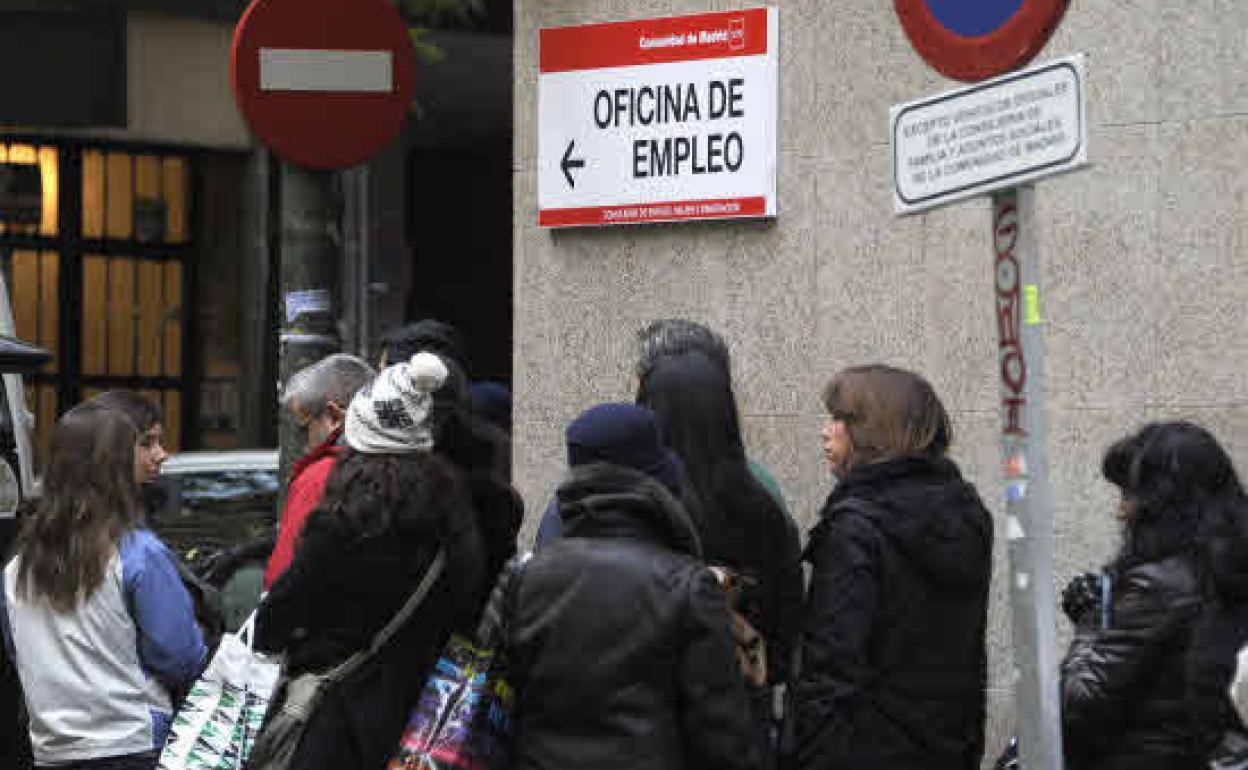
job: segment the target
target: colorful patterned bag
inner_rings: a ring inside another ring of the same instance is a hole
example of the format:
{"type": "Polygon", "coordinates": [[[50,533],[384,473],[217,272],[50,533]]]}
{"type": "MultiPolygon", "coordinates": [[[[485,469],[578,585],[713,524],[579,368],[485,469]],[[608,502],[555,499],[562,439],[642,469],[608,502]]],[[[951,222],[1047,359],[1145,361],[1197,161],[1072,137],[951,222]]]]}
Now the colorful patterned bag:
{"type": "Polygon", "coordinates": [[[506,677],[505,645],[505,606],[513,585],[529,555],[525,554],[515,558],[503,569],[490,597],[473,641],[456,634],[448,643],[427,682],[402,737],[398,753],[390,762],[388,770],[506,770],[511,708],[515,696],[506,677]]]}
{"type": "Polygon", "coordinates": [[[159,770],[242,770],[264,719],[279,673],[279,664],[253,651],[251,643],[255,615],[235,634],[224,635],[209,665],[190,691],[176,715],[160,757],[159,770]]]}

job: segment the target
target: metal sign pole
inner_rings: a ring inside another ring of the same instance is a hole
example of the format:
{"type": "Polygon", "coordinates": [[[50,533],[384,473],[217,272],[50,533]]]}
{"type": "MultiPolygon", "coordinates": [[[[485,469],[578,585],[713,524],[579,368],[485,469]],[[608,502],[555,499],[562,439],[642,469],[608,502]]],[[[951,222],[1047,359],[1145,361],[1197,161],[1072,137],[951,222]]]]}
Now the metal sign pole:
{"type": "MultiPolygon", "coordinates": [[[[342,262],[341,236],[341,187],[337,172],[307,169],[282,162],[279,166],[280,252],[281,321],[278,352],[280,391],[296,371],[342,349],[339,318],[341,303],[339,268],[342,262]]],[[[295,460],[305,452],[300,433],[289,414],[281,414],[278,425],[281,478],[286,480],[295,460]]]]}
{"type": "Polygon", "coordinates": [[[1016,670],[1016,725],[1021,766],[1030,770],[1061,770],[1063,765],[1058,674],[1055,645],[1055,606],[1052,559],[1053,549],[1052,510],[1045,441],[1043,378],[1043,337],[1039,291],[1040,273],[1035,234],[1034,189],[1028,186],[1001,191],[993,196],[993,216],[996,320],[998,329],[1002,419],[1002,450],[1007,506],[1006,534],[1008,541],[1014,651],[1016,670]]]}

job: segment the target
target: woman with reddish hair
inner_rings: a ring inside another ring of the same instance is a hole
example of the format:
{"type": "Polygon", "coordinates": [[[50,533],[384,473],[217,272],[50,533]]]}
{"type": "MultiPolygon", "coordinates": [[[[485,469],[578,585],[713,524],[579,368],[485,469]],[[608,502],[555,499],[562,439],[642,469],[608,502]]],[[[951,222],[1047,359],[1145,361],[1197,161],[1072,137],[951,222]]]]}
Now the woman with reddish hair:
{"type": "Polygon", "coordinates": [[[800,636],[800,665],[795,687],[797,767],[806,770],[978,770],[983,752],[986,674],[985,636],[993,538],[991,517],[976,492],[946,455],[953,436],[948,415],[928,382],[912,372],[880,365],[844,369],[823,391],[828,414],[822,434],[825,459],[838,481],[813,529],[803,558],[813,567],[800,636]]]}

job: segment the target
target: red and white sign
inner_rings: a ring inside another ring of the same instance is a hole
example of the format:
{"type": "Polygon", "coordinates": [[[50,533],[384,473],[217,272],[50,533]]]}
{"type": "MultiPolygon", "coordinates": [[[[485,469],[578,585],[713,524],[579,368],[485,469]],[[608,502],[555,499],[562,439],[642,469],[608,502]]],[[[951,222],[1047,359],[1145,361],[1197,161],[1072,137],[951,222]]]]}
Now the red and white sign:
{"type": "Polygon", "coordinates": [[[949,77],[967,81],[978,81],[1009,72],[1028,63],[1038,54],[1056,29],[1070,0],[895,0],[895,8],[904,30],[918,53],[935,69],[949,77]]]}
{"type": "Polygon", "coordinates": [[[540,32],[539,119],[539,225],[547,227],[589,226],[701,219],[776,216],[778,50],[778,15],[774,7],[740,11],[547,29],[540,32]]]}
{"type": "Polygon", "coordinates": [[[414,58],[406,25],[390,0],[253,0],[236,27],[231,56],[231,82],[241,113],[254,134],[283,159],[312,168],[345,168],[368,160],[394,138],[406,118],[414,86],[414,58]]]}

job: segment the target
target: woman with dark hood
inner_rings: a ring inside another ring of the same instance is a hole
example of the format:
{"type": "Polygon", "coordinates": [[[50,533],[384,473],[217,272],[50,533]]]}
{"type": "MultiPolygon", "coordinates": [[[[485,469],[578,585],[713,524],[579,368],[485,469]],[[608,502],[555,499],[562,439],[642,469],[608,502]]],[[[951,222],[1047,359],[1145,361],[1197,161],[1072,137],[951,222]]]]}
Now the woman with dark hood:
{"type": "Polygon", "coordinates": [[[466,342],[458,329],[437,319],[423,319],[392,331],[386,336],[381,363],[404,362],[423,351],[437,355],[448,370],[447,380],[434,396],[434,411],[430,419],[437,435],[436,450],[465,473],[488,553],[492,574],[516,553],[516,538],[523,521],[523,500],[510,484],[511,446],[509,431],[498,426],[474,409],[466,342]]]}
{"type": "Polygon", "coordinates": [[[1207,762],[1225,752],[1224,742],[1243,743],[1243,728],[1227,694],[1237,654],[1248,633],[1248,501],[1229,457],[1207,430],[1187,422],[1154,423],[1110,446],[1103,459],[1102,474],[1122,492],[1116,515],[1125,525],[1121,549],[1100,575],[1079,576],[1064,593],[1062,606],[1075,625],[1075,635],[1060,671],[1067,762],[1073,770],[1179,770],[1208,767],[1207,762]]]}
{"type": "Polygon", "coordinates": [[[841,370],[823,391],[828,415],[822,434],[825,459],[838,481],[811,532],[804,558],[812,564],[812,577],[802,622],[799,672],[796,684],[796,767],[802,770],[978,770],[983,753],[986,691],[986,627],[993,538],[991,517],[977,494],[946,454],[953,436],[948,415],[928,382],[914,373],[878,364],[841,370]]]}
{"type": "Polygon", "coordinates": [[[323,498],[309,518],[291,567],[278,578],[256,614],[256,649],[285,653],[284,677],[328,670],[369,646],[375,635],[393,618],[443,553],[445,565],[425,600],[371,662],[329,690],[311,721],[290,770],[382,770],[395,750],[409,714],[430,671],[452,632],[473,626],[492,579],[464,473],[435,452],[434,394],[447,381],[447,369],[438,357],[425,353],[386,369],[352,399],[345,424],[346,450],[331,473],[323,498]]]}
{"type": "Polygon", "coordinates": [[[463,473],[486,549],[490,573],[495,575],[516,552],[516,538],[523,522],[524,510],[523,500],[510,484],[510,440],[507,434],[472,410],[468,392],[458,392],[458,382],[448,382],[447,386],[436,394],[431,422],[436,438],[435,452],[449,461],[463,473]]]}
{"type": "Polygon", "coordinates": [[[556,494],[566,532],[529,560],[518,579],[508,635],[512,682],[517,691],[511,763],[512,770],[760,770],[763,754],[732,645],[726,601],[703,557],[698,533],[672,490],[679,488],[680,468],[674,453],[661,445],[652,412],[631,404],[602,404],[585,411],[567,430],[570,472],[556,494]]]}
{"type": "Polygon", "coordinates": [[[766,731],[772,730],[772,687],[786,681],[802,602],[802,579],[799,562],[800,548],[797,531],[791,520],[749,470],[728,371],[710,356],[698,349],[657,359],[640,382],[637,401],[655,412],[664,442],[680,459],[689,489],[689,511],[702,543],[703,558],[709,565],[727,567],[739,577],[744,589],[738,594],[737,610],[765,640],[766,685],[755,690],[756,709],[766,731]]]}

